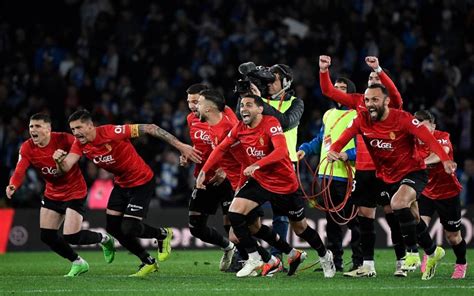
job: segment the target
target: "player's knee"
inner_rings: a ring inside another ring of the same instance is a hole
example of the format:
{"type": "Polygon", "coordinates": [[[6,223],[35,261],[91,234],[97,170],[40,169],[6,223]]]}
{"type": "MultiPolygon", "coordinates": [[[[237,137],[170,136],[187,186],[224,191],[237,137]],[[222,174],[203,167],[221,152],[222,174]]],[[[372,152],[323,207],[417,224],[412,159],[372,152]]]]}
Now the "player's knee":
{"type": "Polygon", "coordinates": [[[228,215],[231,222],[231,224],[237,238],[241,238],[246,231],[248,231],[248,227],[246,221],[246,217],[245,215],[233,212],[229,212],[228,215]]]}
{"type": "Polygon", "coordinates": [[[121,216],[117,216],[107,215],[106,218],[106,229],[107,233],[108,233],[115,237],[121,237],[122,232],[121,230],[122,218],[121,216]]]}
{"type": "Polygon", "coordinates": [[[207,227],[207,217],[202,215],[190,215],[189,218],[189,225],[191,234],[196,237],[199,237],[205,227],[207,227]]]}
{"type": "Polygon", "coordinates": [[[450,245],[457,245],[462,241],[462,237],[460,231],[454,232],[450,232],[446,231],[445,234],[447,240],[450,245]]]}
{"type": "Polygon", "coordinates": [[[59,235],[57,230],[50,229],[46,229],[40,228],[40,237],[42,242],[48,245],[55,242],[59,239],[59,235]]]}
{"type": "Polygon", "coordinates": [[[359,218],[360,229],[361,233],[367,234],[368,233],[375,233],[375,224],[374,226],[375,219],[374,219],[361,216],[357,217],[359,218]]]}
{"type": "Polygon", "coordinates": [[[76,245],[80,245],[81,243],[81,236],[80,232],[77,232],[77,233],[65,235],[64,236],[65,241],[69,244],[76,245]]]}
{"type": "Polygon", "coordinates": [[[121,225],[121,229],[124,235],[130,237],[137,237],[142,233],[143,227],[142,223],[140,220],[132,218],[124,218],[121,225]]]}
{"type": "Polygon", "coordinates": [[[292,221],[291,223],[291,227],[295,233],[295,234],[299,236],[301,234],[305,231],[308,226],[306,220],[307,219],[304,219],[300,221],[292,221]]]}

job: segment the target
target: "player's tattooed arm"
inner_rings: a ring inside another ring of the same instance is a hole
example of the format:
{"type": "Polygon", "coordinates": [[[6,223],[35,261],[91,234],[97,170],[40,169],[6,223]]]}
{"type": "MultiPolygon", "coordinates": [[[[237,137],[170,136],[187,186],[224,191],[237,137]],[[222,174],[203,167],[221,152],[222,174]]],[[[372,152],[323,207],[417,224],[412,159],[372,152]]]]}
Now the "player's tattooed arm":
{"type": "Polygon", "coordinates": [[[155,124],[138,124],[139,135],[148,134],[152,136],[160,139],[166,142],[174,147],[180,151],[183,156],[192,161],[196,163],[201,163],[202,158],[201,157],[201,152],[195,149],[191,146],[180,141],[176,137],[165,130],[161,128],[155,124]]]}

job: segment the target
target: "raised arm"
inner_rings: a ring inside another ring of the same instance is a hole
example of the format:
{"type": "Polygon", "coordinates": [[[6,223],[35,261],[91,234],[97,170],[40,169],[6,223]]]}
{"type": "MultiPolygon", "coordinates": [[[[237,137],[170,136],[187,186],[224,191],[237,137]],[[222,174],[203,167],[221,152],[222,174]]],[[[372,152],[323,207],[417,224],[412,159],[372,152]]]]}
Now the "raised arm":
{"type": "Polygon", "coordinates": [[[184,157],[196,163],[201,163],[202,159],[200,151],[195,149],[191,146],[180,141],[176,137],[165,130],[161,128],[155,124],[138,124],[138,136],[142,135],[147,134],[160,139],[166,142],[174,147],[179,150],[184,157]]]}
{"type": "Polygon", "coordinates": [[[403,101],[400,93],[395,85],[388,75],[386,74],[380,66],[378,58],[374,56],[369,56],[365,58],[367,64],[373,71],[377,73],[379,77],[381,82],[386,88],[389,94],[390,100],[389,108],[402,109],[403,101]]]}
{"type": "Polygon", "coordinates": [[[320,70],[319,74],[320,78],[320,85],[323,95],[350,109],[356,109],[360,98],[360,94],[348,94],[341,91],[335,88],[331,81],[328,69],[331,63],[331,59],[329,56],[321,55],[319,58],[319,66],[320,70]]]}

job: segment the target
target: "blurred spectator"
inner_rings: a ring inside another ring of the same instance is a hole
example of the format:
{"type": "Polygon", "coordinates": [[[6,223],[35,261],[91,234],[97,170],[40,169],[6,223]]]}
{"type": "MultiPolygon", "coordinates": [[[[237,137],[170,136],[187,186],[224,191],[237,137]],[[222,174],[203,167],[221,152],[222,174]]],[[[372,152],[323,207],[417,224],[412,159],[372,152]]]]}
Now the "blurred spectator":
{"type": "Polygon", "coordinates": [[[460,183],[464,187],[460,195],[461,202],[463,206],[474,204],[474,158],[467,158],[464,162],[464,169],[461,174],[459,178],[460,183]]]}
{"type": "MultiPolygon", "coordinates": [[[[332,75],[352,77],[360,92],[365,88],[368,69],[363,59],[367,55],[377,55],[382,64],[390,70],[404,100],[404,109],[410,111],[426,108],[436,114],[438,129],[450,132],[455,151],[455,157],[461,167],[473,147],[472,143],[474,136],[472,104],[474,89],[474,4],[470,1],[371,1],[322,1],[300,0],[295,2],[254,1],[129,1],[98,0],[37,2],[19,0],[3,7],[0,23],[0,163],[8,175],[17,161],[19,144],[28,137],[24,123],[35,112],[51,113],[55,130],[68,131],[67,116],[77,108],[87,108],[94,113],[97,123],[138,122],[153,122],[181,137],[185,136],[184,119],[187,112],[185,104],[178,94],[184,93],[187,86],[196,82],[205,82],[223,91],[229,105],[234,103],[233,84],[239,77],[236,66],[249,60],[265,66],[284,62],[294,69],[294,87],[297,96],[305,101],[306,111],[303,116],[298,138],[300,143],[312,138],[319,129],[321,114],[332,105],[321,93],[317,79],[317,60],[320,53],[333,56],[332,75]],[[35,11],[35,25],[23,11],[26,4],[35,11]],[[59,13],[50,13],[62,7],[68,7],[59,13]]],[[[156,173],[162,170],[160,162],[166,145],[158,141],[134,141],[156,173]]],[[[181,187],[191,190],[187,178],[178,178],[181,187]]],[[[84,173],[92,183],[97,173],[84,173]]]]}

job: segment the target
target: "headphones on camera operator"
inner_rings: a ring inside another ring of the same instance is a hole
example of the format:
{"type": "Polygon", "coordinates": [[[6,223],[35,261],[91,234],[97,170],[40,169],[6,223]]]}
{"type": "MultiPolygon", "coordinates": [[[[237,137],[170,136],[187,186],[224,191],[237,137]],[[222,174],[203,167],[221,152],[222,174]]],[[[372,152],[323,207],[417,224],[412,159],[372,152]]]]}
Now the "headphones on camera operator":
{"type": "Polygon", "coordinates": [[[271,96],[272,99],[277,99],[282,93],[290,88],[293,81],[293,76],[291,68],[287,65],[283,64],[276,64],[272,66],[268,69],[273,73],[277,72],[280,76],[282,84],[282,89],[277,93],[271,96]]]}

